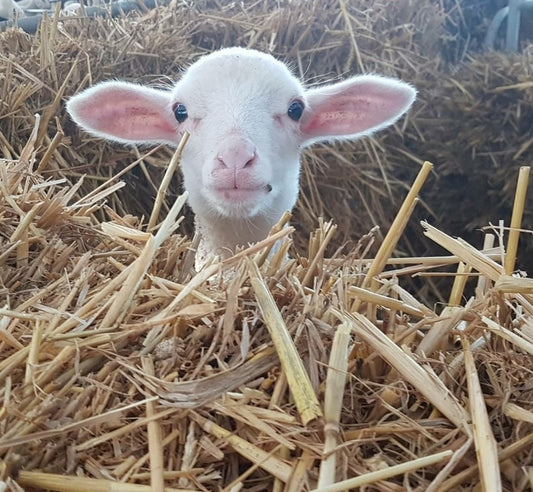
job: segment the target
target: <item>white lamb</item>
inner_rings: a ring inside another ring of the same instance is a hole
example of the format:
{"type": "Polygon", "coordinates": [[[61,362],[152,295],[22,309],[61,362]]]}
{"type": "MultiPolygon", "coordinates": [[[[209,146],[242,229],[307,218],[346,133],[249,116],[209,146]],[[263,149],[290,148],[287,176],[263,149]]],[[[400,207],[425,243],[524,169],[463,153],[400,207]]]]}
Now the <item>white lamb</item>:
{"type": "Polygon", "coordinates": [[[202,265],[209,253],[227,257],[234,253],[236,247],[264,239],[286,210],[291,210],[296,202],[299,188],[300,156],[303,147],[319,141],[337,139],[356,139],[392,124],[410,107],[416,96],[415,88],[399,80],[373,75],[357,76],[341,82],[307,90],[285,64],[262,52],[235,47],[220,50],[201,58],[188,69],[171,90],[162,90],[120,81],[107,81],[88,89],[70,99],[66,107],[74,121],[94,135],[120,142],[137,144],[164,143],[177,146],[185,130],[191,134],[181,159],[185,188],[189,193],[189,203],[195,214],[196,227],[201,236],[196,265],[202,265]]]}

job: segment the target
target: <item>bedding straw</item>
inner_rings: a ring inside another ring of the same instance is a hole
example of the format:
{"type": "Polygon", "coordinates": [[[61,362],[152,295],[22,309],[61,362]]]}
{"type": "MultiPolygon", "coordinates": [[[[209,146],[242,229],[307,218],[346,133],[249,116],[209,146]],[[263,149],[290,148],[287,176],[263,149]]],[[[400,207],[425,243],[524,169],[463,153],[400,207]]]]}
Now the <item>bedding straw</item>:
{"type": "Polygon", "coordinates": [[[520,167],[515,198],[511,219],[509,236],[507,246],[506,255],[504,263],[504,270],[507,275],[511,275],[514,271],[518,246],[519,235],[524,211],[527,189],[529,180],[530,168],[529,166],[520,167]]]}
{"type": "Polygon", "coordinates": [[[444,452],[417,459],[403,464],[395,465],[387,469],[382,470],[369,473],[362,476],[339,482],[333,485],[315,489],[311,492],[340,492],[363,486],[369,485],[375,482],[386,479],[392,476],[403,474],[417,469],[443,460],[450,457],[452,453],[451,451],[444,451],[444,452]]]}
{"type": "Polygon", "coordinates": [[[397,215],[376,255],[376,256],[367,273],[362,288],[369,287],[371,282],[383,269],[387,260],[391,255],[397,244],[397,243],[405,228],[413,210],[422,187],[429,174],[433,168],[433,164],[426,161],[422,166],[402,205],[399,210],[397,215]]]}
{"type": "Polygon", "coordinates": [[[0,33],[0,420],[0,490],[267,490],[292,492],[348,489],[455,491],[488,490],[521,491],[531,482],[533,401],[531,387],[533,294],[529,222],[531,195],[527,196],[527,167],[533,157],[531,55],[525,38],[520,53],[476,52],[481,26],[487,25],[489,12],[473,3],[378,0],[374,2],[328,0],[297,2],[216,3],[198,0],[112,18],[54,17],[45,21],[35,37],[13,28],[0,33]],[[309,86],[365,71],[402,78],[417,87],[418,99],[407,116],[388,129],[356,143],[339,142],[311,148],[303,154],[300,200],[292,215],[286,214],[268,237],[223,261],[213,258],[200,272],[194,272],[193,220],[182,189],[177,153],[165,147],[135,148],[106,143],[78,130],[63,111],[66,98],[104,79],[117,78],[168,87],[184,68],[203,54],[231,44],[261,49],[287,61],[309,86]],[[488,230],[481,248],[478,229],[488,230]],[[518,185],[508,178],[520,169],[518,185]]]}
{"type": "Polygon", "coordinates": [[[467,377],[467,382],[470,411],[472,418],[472,424],[474,440],[480,468],[481,480],[483,490],[487,492],[498,492],[502,490],[500,475],[500,470],[497,453],[497,448],[496,441],[490,427],[490,422],[484,400],[478,376],[470,346],[467,340],[463,338],[463,347],[465,355],[465,366],[467,377]]]}
{"type": "Polygon", "coordinates": [[[324,457],[321,464],[318,485],[319,489],[327,486],[335,482],[335,476],[337,460],[337,456],[335,450],[338,445],[340,426],[340,420],[342,408],[342,400],[338,396],[344,393],[345,384],[348,367],[348,347],[350,340],[350,326],[344,324],[338,327],[333,340],[326,382],[326,390],[324,400],[324,433],[325,437],[323,455],[324,457]]]}
{"type": "Polygon", "coordinates": [[[250,280],[267,327],[277,352],[290,389],[300,415],[303,424],[306,425],[311,421],[322,416],[322,412],[309,378],[301,359],[284,322],[281,314],[255,263],[248,261],[248,269],[250,276],[250,280]]]}

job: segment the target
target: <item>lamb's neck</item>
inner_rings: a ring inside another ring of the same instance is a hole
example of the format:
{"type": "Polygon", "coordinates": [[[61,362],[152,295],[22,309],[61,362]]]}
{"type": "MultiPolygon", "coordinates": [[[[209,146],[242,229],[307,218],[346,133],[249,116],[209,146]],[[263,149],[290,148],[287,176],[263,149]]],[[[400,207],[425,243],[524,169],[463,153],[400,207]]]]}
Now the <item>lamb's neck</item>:
{"type": "Polygon", "coordinates": [[[205,261],[209,255],[217,255],[224,259],[233,255],[237,246],[246,246],[251,243],[254,243],[263,239],[267,236],[275,222],[264,216],[258,216],[248,219],[219,217],[213,220],[202,220],[200,217],[196,217],[196,229],[201,237],[198,252],[197,259],[201,257],[205,261]]]}

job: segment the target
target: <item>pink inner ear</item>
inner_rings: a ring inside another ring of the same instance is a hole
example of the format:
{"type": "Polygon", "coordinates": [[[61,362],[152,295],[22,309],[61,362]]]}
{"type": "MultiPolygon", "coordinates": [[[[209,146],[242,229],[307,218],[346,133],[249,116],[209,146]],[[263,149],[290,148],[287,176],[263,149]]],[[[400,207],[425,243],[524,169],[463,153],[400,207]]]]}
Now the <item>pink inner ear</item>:
{"type": "Polygon", "coordinates": [[[119,105],[112,103],[98,111],[96,115],[100,131],[129,140],[165,139],[175,135],[175,127],[169,124],[168,120],[161,117],[161,110],[158,111],[151,107],[139,105],[137,101],[129,102],[122,101],[119,105]]]}
{"type": "Polygon", "coordinates": [[[118,82],[111,82],[96,86],[72,98],[68,105],[69,112],[75,121],[91,132],[103,137],[130,142],[173,141],[177,140],[177,122],[173,119],[169,104],[170,96],[167,92],[140,86],[118,82]]]}
{"type": "MultiPolygon", "coordinates": [[[[358,98],[340,97],[327,104],[321,105],[304,128],[304,132],[314,135],[326,135],[335,136],[348,135],[363,132],[382,123],[384,110],[383,105],[383,101],[379,99],[372,101],[368,98],[358,98]],[[381,105],[381,112],[379,109],[381,105]]],[[[390,117],[386,115],[386,120],[390,117]]]]}
{"type": "Polygon", "coordinates": [[[414,98],[415,91],[405,84],[380,77],[369,76],[356,78],[339,84],[310,91],[309,96],[311,110],[307,117],[303,119],[301,128],[305,138],[316,139],[331,137],[352,137],[372,132],[391,124],[408,109],[414,98]]]}

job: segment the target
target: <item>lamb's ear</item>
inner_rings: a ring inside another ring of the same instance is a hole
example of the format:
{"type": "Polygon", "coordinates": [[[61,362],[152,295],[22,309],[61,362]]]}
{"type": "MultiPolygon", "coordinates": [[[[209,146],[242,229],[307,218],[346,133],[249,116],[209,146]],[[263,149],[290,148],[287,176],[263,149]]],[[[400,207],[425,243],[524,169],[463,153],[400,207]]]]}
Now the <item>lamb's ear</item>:
{"type": "Polygon", "coordinates": [[[86,90],[70,99],[67,104],[67,110],[74,121],[89,132],[97,136],[125,143],[141,143],[160,142],[176,143],[178,123],[173,116],[171,105],[171,92],[125,82],[111,81],[99,84],[86,90]]]}
{"type": "Polygon", "coordinates": [[[354,77],[339,83],[310,90],[306,92],[308,107],[304,112],[300,123],[304,145],[323,140],[334,138],[347,138],[351,139],[366,135],[392,124],[404,113],[409,109],[416,96],[416,89],[400,80],[371,75],[354,77]]]}

